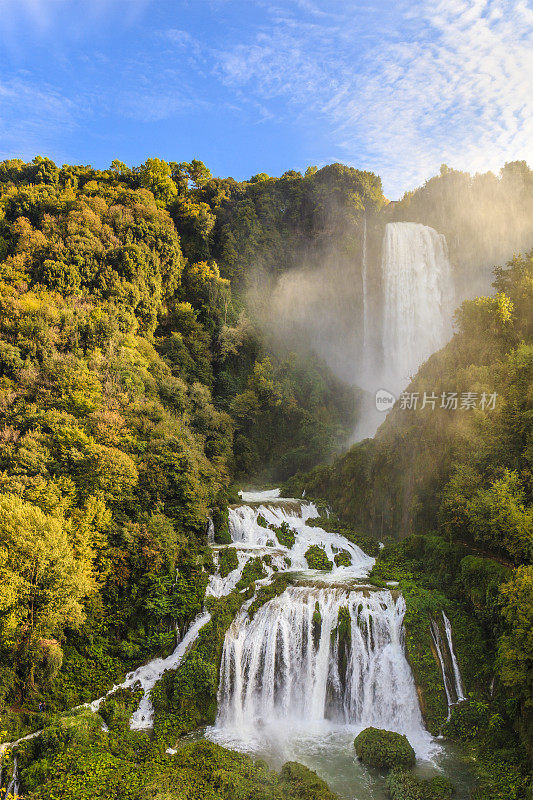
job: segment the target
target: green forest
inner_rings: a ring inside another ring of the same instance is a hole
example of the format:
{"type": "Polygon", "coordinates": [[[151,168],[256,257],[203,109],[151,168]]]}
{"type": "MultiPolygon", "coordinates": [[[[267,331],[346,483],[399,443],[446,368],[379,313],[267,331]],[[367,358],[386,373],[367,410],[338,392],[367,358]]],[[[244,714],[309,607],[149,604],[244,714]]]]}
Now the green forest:
{"type": "MultiPolygon", "coordinates": [[[[362,252],[362,220],[413,219],[449,232],[456,223],[433,198],[445,198],[446,170],[397,204],[388,204],[376,175],[339,164],[271,177],[261,173],[244,182],[214,177],[201,161],[167,163],[154,157],[135,169],[115,160],[107,170],[57,164],[41,156],[28,163],[15,159],[0,163],[0,725],[4,743],[43,729],[41,734],[2,754],[5,777],[17,755],[24,799],[213,800],[334,800],[335,796],[314,772],[291,760],[277,773],[264,763],[203,740],[183,738],[215,719],[220,658],[226,630],[264,572],[261,563],[248,562],[236,589],[221,599],[204,596],[209,577],[217,569],[208,542],[208,518],[213,519],[215,543],[228,544],[228,509],[241,487],[285,484],[284,496],[311,498],[333,511],[328,522],[377,559],[370,577],[377,587],[397,580],[407,602],[406,645],[429,731],[443,734],[472,756],[478,781],[474,800],[526,800],[533,747],[533,245],[493,263],[493,294],[464,301],[456,311],[454,338],[422,366],[407,391],[497,393],[495,407],[468,411],[394,408],[374,438],[347,446],[361,411],[363,391],[340,380],[312,350],[279,349],[265,334],[247,303],[246,284],[255,269],[275,277],[301,263],[320,264],[334,246],[347,262],[362,252]],[[82,705],[100,697],[147,659],[167,654],[205,605],[212,617],[179,670],[165,675],[154,691],[154,732],[130,731],[128,721],[140,698],[134,691],[118,691],[94,714],[82,705]],[[472,691],[448,718],[435,688],[436,666],[428,644],[428,616],[445,607],[456,632],[458,657],[472,691]],[[173,764],[164,751],[178,748],[173,764]]],[[[517,161],[505,167],[492,190],[528,212],[533,201],[533,174],[517,161]]],[[[390,798],[446,800],[448,788],[430,789],[391,777],[390,798]]],[[[478,234],[487,181],[452,178],[468,186],[478,234]]],[[[287,587],[281,575],[254,595],[257,608],[287,587]]],[[[461,276],[465,282],[474,255],[465,253],[461,276]]],[[[228,574],[236,564],[218,564],[228,574]]]]}

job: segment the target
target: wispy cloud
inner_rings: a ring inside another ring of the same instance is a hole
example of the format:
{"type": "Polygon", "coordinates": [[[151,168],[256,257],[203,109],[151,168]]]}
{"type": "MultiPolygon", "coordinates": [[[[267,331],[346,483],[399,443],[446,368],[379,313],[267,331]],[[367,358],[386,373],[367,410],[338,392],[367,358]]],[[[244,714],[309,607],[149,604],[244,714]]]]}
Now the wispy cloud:
{"type": "Polygon", "coordinates": [[[216,71],[223,83],[243,91],[265,103],[282,96],[299,115],[319,114],[330,127],[332,148],[340,148],[347,160],[382,173],[387,191],[394,194],[427,178],[444,162],[461,169],[478,170],[495,169],[506,161],[521,158],[533,160],[533,11],[521,0],[442,0],[435,5],[420,1],[397,7],[395,15],[385,16],[379,6],[343,5],[328,17],[320,15],[319,4],[298,0],[309,12],[303,22],[287,6],[283,15],[278,6],[273,11],[270,25],[257,32],[253,41],[219,53],[216,71]]]}
{"type": "Polygon", "coordinates": [[[38,88],[22,78],[16,78],[8,81],[0,81],[0,159],[8,158],[14,155],[27,159],[39,154],[46,154],[49,146],[55,143],[59,134],[76,127],[76,108],[72,101],[52,87],[42,86],[38,88]]]}

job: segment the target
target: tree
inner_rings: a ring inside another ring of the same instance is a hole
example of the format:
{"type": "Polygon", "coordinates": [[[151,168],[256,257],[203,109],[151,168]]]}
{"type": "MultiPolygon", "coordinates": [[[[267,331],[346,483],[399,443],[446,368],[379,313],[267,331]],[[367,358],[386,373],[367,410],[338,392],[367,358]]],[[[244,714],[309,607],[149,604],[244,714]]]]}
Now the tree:
{"type": "Polygon", "coordinates": [[[0,633],[2,642],[17,650],[25,665],[32,685],[35,665],[49,657],[57,664],[59,656],[57,646],[44,637],[61,636],[65,626],[78,627],[84,618],[82,599],[94,590],[91,561],[85,557],[77,557],[68,536],[68,528],[62,517],[54,517],[46,514],[39,508],[12,495],[0,495],[0,633]]]}
{"type": "Polygon", "coordinates": [[[140,166],[138,171],[141,186],[148,189],[153,193],[159,206],[166,206],[176,198],[177,194],[177,188],[171,176],[171,169],[168,163],[158,158],[147,159],[144,164],[140,166]]]}
{"type": "Polygon", "coordinates": [[[516,688],[531,710],[532,704],[533,664],[533,566],[522,566],[516,570],[511,580],[501,587],[501,597],[503,604],[502,614],[508,625],[508,632],[502,636],[499,645],[499,666],[502,679],[505,684],[516,688]]]}

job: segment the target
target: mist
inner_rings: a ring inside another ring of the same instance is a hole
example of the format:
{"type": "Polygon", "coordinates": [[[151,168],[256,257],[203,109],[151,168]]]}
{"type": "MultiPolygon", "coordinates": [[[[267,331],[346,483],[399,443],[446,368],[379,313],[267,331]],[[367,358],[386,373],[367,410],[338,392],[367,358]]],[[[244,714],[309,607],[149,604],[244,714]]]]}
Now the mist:
{"type": "Polygon", "coordinates": [[[445,168],[416,192],[407,194],[401,202],[387,204],[380,213],[361,214],[357,222],[347,222],[342,237],[336,237],[318,256],[309,242],[295,266],[280,273],[256,269],[248,283],[247,298],[255,318],[272,347],[282,353],[290,350],[304,354],[311,351],[323,359],[336,376],[366,392],[351,441],[373,435],[386,415],[376,411],[374,396],[378,389],[386,389],[397,397],[429,355],[442,347],[453,335],[453,313],[462,300],[492,293],[493,268],[533,247],[533,174],[523,161],[505,166],[499,178],[490,173],[472,176],[445,168]]]}

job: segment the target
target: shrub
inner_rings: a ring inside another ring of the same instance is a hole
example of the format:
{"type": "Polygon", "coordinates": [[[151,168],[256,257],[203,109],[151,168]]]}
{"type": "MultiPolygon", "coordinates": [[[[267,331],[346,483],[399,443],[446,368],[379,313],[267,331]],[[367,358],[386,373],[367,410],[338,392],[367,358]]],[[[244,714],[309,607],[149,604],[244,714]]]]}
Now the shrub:
{"type": "Polygon", "coordinates": [[[347,550],[342,550],[334,556],[334,561],[337,566],[344,566],[348,567],[351,566],[352,560],[350,555],[347,550]]]}
{"type": "Polygon", "coordinates": [[[238,557],[235,548],[231,547],[227,547],[219,551],[219,570],[220,574],[223,578],[239,566],[238,557]]]}
{"type": "Polygon", "coordinates": [[[476,738],[479,734],[487,729],[489,722],[489,707],[486,703],[478,701],[468,701],[454,707],[449,719],[445,723],[442,730],[445,735],[453,739],[464,741],[476,738]]]}
{"type": "Polygon", "coordinates": [[[317,545],[311,545],[305,553],[305,557],[309,568],[318,570],[331,571],[333,567],[333,563],[328,559],[324,548],[317,545]]]}
{"type": "Polygon", "coordinates": [[[289,549],[293,547],[295,542],[295,534],[286,521],[283,521],[280,526],[270,526],[271,530],[275,532],[277,538],[280,545],[289,548],[289,549]]]}
{"type": "Polygon", "coordinates": [[[387,777],[386,784],[391,800],[449,800],[452,796],[454,792],[454,786],[448,779],[441,776],[436,776],[430,779],[423,779],[419,778],[411,772],[400,769],[393,769],[387,777]]]}
{"type": "Polygon", "coordinates": [[[415,753],[406,736],[395,732],[369,727],[362,731],[355,739],[354,746],[358,757],[365,765],[382,768],[410,767],[415,764],[415,753]]]}
{"type": "Polygon", "coordinates": [[[215,508],[212,512],[212,519],[215,533],[214,536],[215,542],[222,545],[231,544],[232,540],[229,531],[229,513],[228,509],[215,508]]]}
{"type": "Polygon", "coordinates": [[[252,583],[265,577],[267,574],[260,557],[256,557],[248,561],[244,566],[241,577],[237,584],[237,589],[240,590],[244,589],[252,583]]]}

